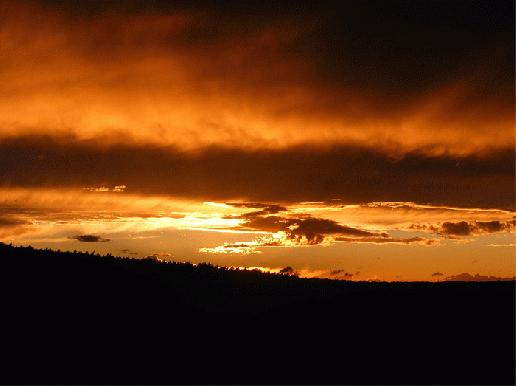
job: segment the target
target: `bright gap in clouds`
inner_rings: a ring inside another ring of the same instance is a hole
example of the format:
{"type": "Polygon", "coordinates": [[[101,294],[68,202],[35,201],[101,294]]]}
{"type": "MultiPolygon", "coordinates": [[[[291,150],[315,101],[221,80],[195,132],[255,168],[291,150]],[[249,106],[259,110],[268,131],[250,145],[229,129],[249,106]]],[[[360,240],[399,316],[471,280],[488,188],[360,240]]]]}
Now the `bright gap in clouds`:
{"type": "Polygon", "coordinates": [[[400,280],[400,271],[406,271],[403,276],[412,280],[431,280],[432,263],[422,263],[421,256],[432,259],[425,250],[433,250],[434,260],[440,264],[433,271],[446,271],[446,266],[450,267],[447,274],[458,274],[457,269],[467,271],[471,269],[468,255],[476,256],[481,263],[475,265],[485,270],[481,273],[505,277],[515,267],[510,258],[514,243],[516,221],[513,212],[505,210],[420,205],[412,202],[379,202],[364,204],[342,204],[337,200],[286,205],[248,202],[199,202],[166,197],[134,195],[119,191],[86,190],[2,189],[2,212],[0,218],[0,241],[23,245],[46,246],[56,249],[101,251],[112,254],[139,257],[161,253],[171,254],[167,259],[185,261],[207,261],[222,265],[237,266],[292,267],[299,272],[306,270],[305,275],[314,270],[331,271],[342,269],[353,260],[354,279],[361,280],[377,275],[384,280],[400,280]],[[378,261],[385,258],[405,259],[408,265],[402,269],[399,261],[386,266],[378,261]],[[475,245],[478,250],[473,252],[469,245],[475,245]],[[501,245],[510,246],[506,248],[492,248],[501,245]]]}

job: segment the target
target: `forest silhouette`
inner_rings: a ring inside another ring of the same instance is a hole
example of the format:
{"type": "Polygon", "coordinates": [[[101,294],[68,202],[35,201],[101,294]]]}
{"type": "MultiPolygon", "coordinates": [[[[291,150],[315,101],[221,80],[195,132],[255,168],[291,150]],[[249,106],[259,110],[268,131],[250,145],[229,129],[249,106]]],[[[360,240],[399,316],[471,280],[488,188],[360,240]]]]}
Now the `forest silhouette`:
{"type": "Polygon", "coordinates": [[[117,257],[92,253],[39,250],[0,243],[4,349],[7,354],[1,377],[3,384],[83,383],[252,384],[264,384],[514,384],[515,356],[515,282],[359,282],[300,278],[285,271],[279,274],[222,267],[207,263],[197,264],[117,257]]]}

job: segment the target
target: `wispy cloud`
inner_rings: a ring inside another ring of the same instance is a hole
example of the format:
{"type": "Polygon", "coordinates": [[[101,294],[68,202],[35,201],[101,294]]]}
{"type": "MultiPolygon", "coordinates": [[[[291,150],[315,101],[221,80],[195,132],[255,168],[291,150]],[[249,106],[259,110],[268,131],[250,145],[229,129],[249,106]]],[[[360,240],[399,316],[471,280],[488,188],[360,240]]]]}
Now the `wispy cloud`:
{"type": "Polygon", "coordinates": [[[341,242],[354,243],[380,244],[388,244],[411,245],[422,245],[429,246],[440,245],[439,239],[432,238],[428,239],[429,238],[413,237],[404,239],[400,238],[385,237],[385,238],[374,237],[354,238],[340,237],[336,237],[335,241],[341,242]]]}
{"type": "Polygon", "coordinates": [[[127,188],[126,185],[118,185],[113,188],[101,187],[97,188],[93,187],[87,188],[82,188],[85,190],[95,192],[122,192],[127,188]]]}

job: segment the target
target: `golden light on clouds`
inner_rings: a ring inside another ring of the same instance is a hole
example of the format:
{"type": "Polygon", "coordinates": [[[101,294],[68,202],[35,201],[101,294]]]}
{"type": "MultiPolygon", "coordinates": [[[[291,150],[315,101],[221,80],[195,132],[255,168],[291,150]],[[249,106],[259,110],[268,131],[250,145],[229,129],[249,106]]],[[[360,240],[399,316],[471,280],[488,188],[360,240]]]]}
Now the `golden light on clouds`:
{"type": "Polygon", "coordinates": [[[201,14],[116,15],[109,13],[88,21],[73,20],[54,12],[23,3],[4,2],[1,31],[2,59],[0,90],[2,138],[33,134],[71,137],[80,140],[92,141],[99,146],[120,143],[143,143],[175,147],[184,151],[194,151],[216,146],[249,150],[286,148],[303,145],[326,148],[341,145],[363,146],[398,154],[424,148],[427,154],[446,154],[467,155],[476,152],[502,150],[512,146],[514,141],[514,116],[511,105],[495,94],[486,94],[487,80],[494,66],[485,60],[475,60],[481,74],[468,74],[448,85],[439,85],[409,98],[373,94],[354,89],[324,86],[316,82],[316,68],[302,57],[289,55],[287,49],[303,36],[320,27],[317,22],[307,25],[286,20],[242,30],[237,34],[224,31],[225,40],[213,38],[210,44],[186,40],[185,36],[216,22],[201,14]]]}
{"type": "Polygon", "coordinates": [[[513,268],[515,214],[514,49],[514,34],[500,3],[487,7],[468,6],[467,12],[456,12],[455,5],[439,4],[437,14],[428,3],[412,8],[402,2],[382,2],[371,9],[368,2],[327,7],[323,4],[253,7],[240,12],[222,3],[212,6],[162,2],[122,3],[0,0],[0,237],[2,241],[85,248],[94,244],[105,251],[130,251],[147,256],[163,253],[185,260],[207,258],[233,266],[290,267],[301,275],[356,280],[399,277],[401,271],[412,278],[427,279],[435,272],[451,277],[469,269],[470,261],[480,261],[484,275],[502,276],[513,268]]]}

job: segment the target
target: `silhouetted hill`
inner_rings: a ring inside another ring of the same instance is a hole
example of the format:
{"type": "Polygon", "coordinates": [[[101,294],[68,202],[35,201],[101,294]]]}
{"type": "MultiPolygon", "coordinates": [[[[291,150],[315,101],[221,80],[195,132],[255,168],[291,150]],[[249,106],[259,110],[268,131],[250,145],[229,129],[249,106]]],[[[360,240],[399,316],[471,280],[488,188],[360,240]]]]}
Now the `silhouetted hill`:
{"type": "Polygon", "coordinates": [[[515,355],[514,324],[515,282],[370,283],[309,279],[250,271],[233,270],[208,264],[162,263],[155,261],[15,247],[0,243],[0,273],[2,295],[4,350],[9,355],[2,374],[2,383],[122,383],[126,384],[145,383],[198,383],[396,384],[514,384],[515,355]]]}

